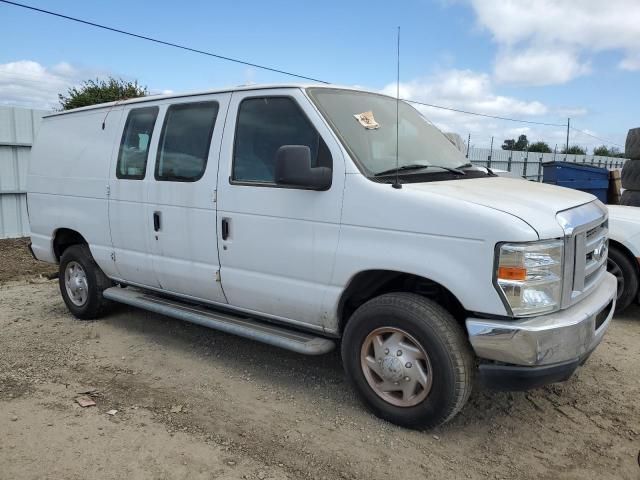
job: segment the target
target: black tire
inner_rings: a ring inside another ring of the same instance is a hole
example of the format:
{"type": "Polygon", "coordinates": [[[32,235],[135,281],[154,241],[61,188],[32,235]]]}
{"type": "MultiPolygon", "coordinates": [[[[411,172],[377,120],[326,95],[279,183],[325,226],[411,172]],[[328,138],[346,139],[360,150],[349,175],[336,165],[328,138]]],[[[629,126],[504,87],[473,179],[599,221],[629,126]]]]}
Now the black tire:
{"type": "Polygon", "coordinates": [[[630,206],[634,206],[639,207],[640,205],[640,191],[632,190],[625,190],[621,196],[620,205],[630,206]]]}
{"type": "Polygon", "coordinates": [[[607,267],[608,271],[614,275],[618,282],[618,288],[616,306],[616,313],[621,312],[637,299],[639,283],[638,274],[638,270],[629,257],[624,252],[613,246],[609,248],[607,267]]]}
{"type": "Polygon", "coordinates": [[[621,182],[622,188],[630,190],[640,190],[640,160],[630,160],[625,163],[622,170],[621,177],[621,182]]]}
{"type": "Polygon", "coordinates": [[[99,318],[106,310],[111,303],[103,297],[103,291],[113,285],[93,259],[89,247],[85,244],[80,245],[73,245],[67,248],[62,255],[60,262],[59,277],[59,285],[61,294],[67,307],[76,318],[86,320],[99,318]],[[86,301],[81,305],[77,305],[71,298],[66,286],[65,272],[70,262],[75,262],[81,266],[86,276],[86,301]]]}
{"type": "Polygon", "coordinates": [[[436,303],[418,295],[407,293],[390,293],[375,298],[367,302],[355,311],[346,326],[342,342],[342,358],[347,377],[363,401],[374,414],[383,419],[401,426],[417,429],[432,428],[447,422],[462,409],[471,392],[474,361],[470,346],[461,326],[446,310],[436,303]],[[368,382],[361,364],[361,350],[366,339],[371,333],[382,327],[393,327],[401,329],[411,335],[427,353],[432,371],[430,390],[425,398],[415,406],[396,406],[381,398],[368,382]]]}
{"type": "Polygon", "coordinates": [[[632,159],[640,159],[640,128],[629,129],[626,139],[625,146],[625,157],[632,159]]]}

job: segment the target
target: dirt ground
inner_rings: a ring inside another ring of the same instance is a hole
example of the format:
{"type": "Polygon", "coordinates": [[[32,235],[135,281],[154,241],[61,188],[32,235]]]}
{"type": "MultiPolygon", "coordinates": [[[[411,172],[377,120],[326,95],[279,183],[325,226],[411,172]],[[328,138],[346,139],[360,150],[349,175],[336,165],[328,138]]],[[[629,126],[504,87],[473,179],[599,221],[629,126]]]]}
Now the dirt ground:
{"type": "Polygon", "coordinates": [[[23,279],[0,282],[0,479],[354,479],[638,479],[640,474],[637,456],[640,448],[640,308],[634,307],[614,322],[602,345],[569,382],[525,393],[497,393],[476,388],[467,406],[450,424],[429,432],[409,431],[381,421],[365,411],[346,384],[337,352],[321,357],[307,357],[120,305],[101,321],[78,321],[70,316],[60,297],[55,280],[23,279]],[[94,399],[97,405],[81,409],[74,401],[81,393],[94,399]]]}
{"type": "Polygon", "coordinates": [[[11,280],[37,278],[41,276],[47,277],[56,271],[56,266],[37,261],[33,258],[28,249],[29,241],[26,237],[17,239],[0,239],[0,282],[11,280]]]}

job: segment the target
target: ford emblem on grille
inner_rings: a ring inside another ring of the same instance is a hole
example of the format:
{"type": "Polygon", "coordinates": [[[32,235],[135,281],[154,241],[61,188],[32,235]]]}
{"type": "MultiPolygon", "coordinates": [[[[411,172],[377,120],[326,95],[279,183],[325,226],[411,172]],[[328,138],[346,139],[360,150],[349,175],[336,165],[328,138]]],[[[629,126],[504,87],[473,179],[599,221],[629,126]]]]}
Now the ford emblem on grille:
{"type": "Polygon", "coordinates": [[[604,256],[606,252],[606,241],[603,237],[600,241],[596,247],[593,251],[593,258],[597,261],[599,262],[604,256]]]}

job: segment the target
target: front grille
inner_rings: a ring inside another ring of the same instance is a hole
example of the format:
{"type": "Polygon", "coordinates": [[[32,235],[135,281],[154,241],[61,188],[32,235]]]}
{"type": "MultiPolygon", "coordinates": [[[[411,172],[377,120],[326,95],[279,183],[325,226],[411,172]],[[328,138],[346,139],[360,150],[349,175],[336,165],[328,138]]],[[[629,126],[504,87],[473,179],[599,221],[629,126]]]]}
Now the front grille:
{"type": "Polygon", "coordinates": [[[608,221],[606,208],[598,202],[593,202],[577,208],[558,213],[558,219],[565,231],[565,273],[563,293],[563,308],[573,305],[590,292],[598,285],[606,269],[608,245],[608,221]]]}
{"type": "Polygon", "coordinates": [[[589,289],[597,280],[606,268],[608,248],[608,221],[605,220],[602,224],[586,232],[585,239],[585,264],[583,289],[589,289]]]}

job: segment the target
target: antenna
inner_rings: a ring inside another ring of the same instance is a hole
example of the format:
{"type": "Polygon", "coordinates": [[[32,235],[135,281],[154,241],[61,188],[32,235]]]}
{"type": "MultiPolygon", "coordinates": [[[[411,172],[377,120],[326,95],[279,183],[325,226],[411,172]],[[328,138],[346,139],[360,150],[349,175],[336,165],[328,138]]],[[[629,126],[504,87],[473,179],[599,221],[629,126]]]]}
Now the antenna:
{"type": "Polygon", "coordinates": [[[402,188],[402,186],[399,182],[399,111],[400,83],[400,25],[397,28],[397,67],[396,110],[396,176],[395,181],[392,185],[393,188],[398,189],[402,188]]]}

